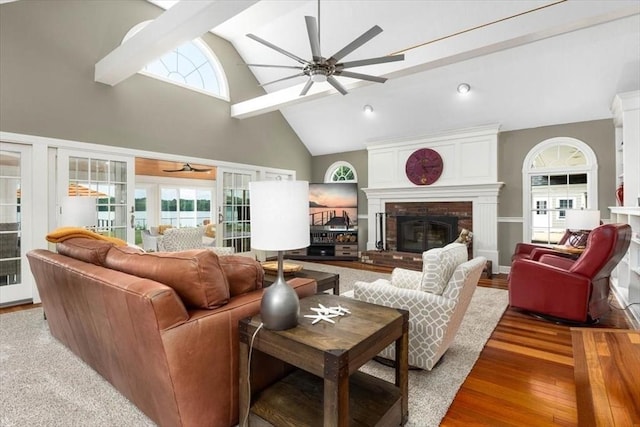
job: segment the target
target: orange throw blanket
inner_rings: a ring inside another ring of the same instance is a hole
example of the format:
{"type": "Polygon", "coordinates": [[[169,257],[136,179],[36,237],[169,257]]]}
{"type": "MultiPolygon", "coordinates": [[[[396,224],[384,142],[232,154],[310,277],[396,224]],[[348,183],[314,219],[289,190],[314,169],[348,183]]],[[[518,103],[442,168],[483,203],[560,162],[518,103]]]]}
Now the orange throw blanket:
{"type": "Polygon", "coordinates": [[[68,239],[75,238],[89,238],[99,240],[104,240],[113,243],[117,246],[127,246],[127,242],[121,239],[115,237],[105,236],[80,227],[60,227],[47,234],[46,239],[48,242],[55,243],[61,242],[68,239]]]}

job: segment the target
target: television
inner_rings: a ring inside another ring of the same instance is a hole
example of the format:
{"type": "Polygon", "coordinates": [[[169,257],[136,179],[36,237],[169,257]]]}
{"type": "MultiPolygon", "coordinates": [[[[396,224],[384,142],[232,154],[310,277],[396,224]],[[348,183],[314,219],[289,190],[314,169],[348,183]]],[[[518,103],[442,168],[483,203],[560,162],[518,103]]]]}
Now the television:
{"type": "Polygon", "coordinates": [[[357,183],[309,183],[309,210],[310,226],[313,228],[321,228],[345,230],[355,229],[357,226],[357,216],[358,192],[357,183]]]}

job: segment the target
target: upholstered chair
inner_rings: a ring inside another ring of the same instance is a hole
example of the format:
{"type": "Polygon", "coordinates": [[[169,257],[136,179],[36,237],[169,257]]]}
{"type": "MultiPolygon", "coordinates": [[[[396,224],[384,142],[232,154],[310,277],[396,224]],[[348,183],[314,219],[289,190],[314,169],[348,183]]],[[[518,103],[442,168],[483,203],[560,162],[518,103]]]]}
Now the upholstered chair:
{"type": "Polygon", "coordinates": [[[159,242],[159,251],[169,251],[171,252],[193,249],[204,249],[203,239],[202,241],[204,230],[202,227],[191,227],[187,228],[170,228],[165,230],[162,238],[159,242]]]}
{"type": "MultiPolygon", "coordinates": [[[[371,283],[356,282],[354,286],[354,298],[360,300],[385,306],[409,310],[409,364],[414,367],[431,370],[453,342],[486,263],[485,257],[477,257],[467,261],[468,255],[466,244],[452,243],[442,248],[431,249],[423,253],[423,268],[420,272],[396,267],[392,272],[391,280],[379,279],[371,283]]],[[[378,356],[395,361],[395,346],[388,346],[378,356]]]]}
{"type": "MultiPolygon", "coordinates": [[[[554,251],[549,245],[536,244],[532,243],[521,242],[516,244],[516,247],[512,256],[512,262],[517,259],[531,259],[535,260],[539,259],[542,255],[551,253],[552,254],[556,254],[562,256],[558,251],[554,251]]],[[[573,232],[567,229],[564,234],[557,243],[559,245],[565,245],[573,235],[573,232]]]]}
{"type": "Polygon", "coordinates": [[[512,263],[509,278],[509,297],[511,306],[544,316],[554,321],[558,320],[581,323],[592,323],[611,310],[608,303],[610,274],[628,250],[631,238],[631,227],[627,224],[606,224],[593,229],[589,234],[584,252],[576,261],[550,254],[544,254],[538,260],[524,259],[517,259],[512,263]]]}

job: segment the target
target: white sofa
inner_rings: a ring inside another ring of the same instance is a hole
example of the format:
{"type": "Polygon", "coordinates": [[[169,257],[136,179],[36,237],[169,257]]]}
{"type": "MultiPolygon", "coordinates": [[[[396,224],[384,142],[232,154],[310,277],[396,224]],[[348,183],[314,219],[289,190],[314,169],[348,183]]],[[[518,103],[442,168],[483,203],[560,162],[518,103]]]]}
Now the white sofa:
{"type": "MultiPolygon", "coordinates": [[[[354,298],[360,300],[381,305],[409,310],[409,365],[431,371],[449,347],[454,339],[486,263],[486,257],[477,257],[467,261],[468,255],[466,244],[452,243],[442,248],[432,249],[423,253],[423,268],[421,272],[399,268],[392,270],[391,280],[379,279],[371,283],[357,281],[354,286],[354,298]]],[[[395,346],[389,346],[378,355],[384,358],[395,360],[395,346]]]]}

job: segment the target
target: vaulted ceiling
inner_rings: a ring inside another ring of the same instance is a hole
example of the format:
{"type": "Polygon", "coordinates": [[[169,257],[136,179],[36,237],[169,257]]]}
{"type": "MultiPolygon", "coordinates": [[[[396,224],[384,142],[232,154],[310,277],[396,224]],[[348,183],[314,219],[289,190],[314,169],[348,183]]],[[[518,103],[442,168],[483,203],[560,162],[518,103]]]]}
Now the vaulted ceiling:
{"type": "MultiPolygon", "coordinates": [[[[349,93],[343,96],[327,83],[315,83],[306,96],[298,96],[308,78],[300,77],[265,86],[266,94],[259,98],[242,100],[231,105],[231,115],[241,120],[278,109],[314,156],[363,149],[367,142],[412,137],[489,124],[500,124],[502,131],[609,118],[611,100],[616,93],[640,89],[640,2],[635,0],[619,1],[509,1],[329,0],[320,2],[320,43],[322,56],[329,57],[373,26],[378,24],[384,31],[343,59],[350,61],[404,52],[405,61],[355,68],[351,71],[389,78],[385,83],[372,83],[344,77],[336,77],[349,93]],[[472,90],[464,97],[456,92],[457,84],[465,82],[472,90]],[[363,114],[364,105],[372,105],[373,114],[363,114]]],[[[165,51],[180,44],[185,37],[197,37],[208,29],[231,42],[246,63],[298,65],[294,60],[247,37],[251,33],[304,59],[312,58],[304,16],[318,16],[318,2],[294,0],[168,2],[149,0],[169,9],[147,28],[151,42],[141,39],[102,60],[103,70],[115,70],[112,85],[139,69],[131,58],[147,59],[141,52],[153,57],[158,49],[165,51]],[[114,57],[120,55],[124,64],[128,53],[129,71],[114,57]]],[[[261,85],[294,74],[295,70],[261,67],[251,67],[261,85]]]]}

